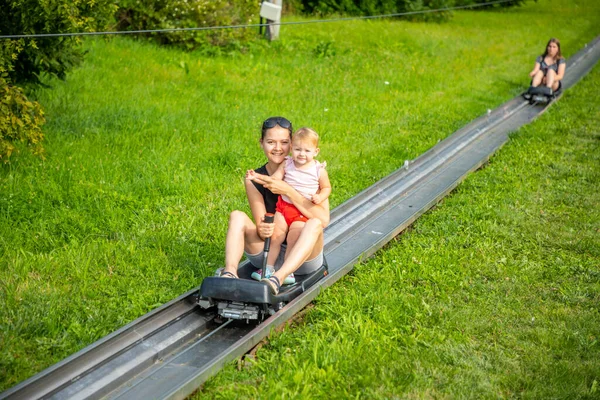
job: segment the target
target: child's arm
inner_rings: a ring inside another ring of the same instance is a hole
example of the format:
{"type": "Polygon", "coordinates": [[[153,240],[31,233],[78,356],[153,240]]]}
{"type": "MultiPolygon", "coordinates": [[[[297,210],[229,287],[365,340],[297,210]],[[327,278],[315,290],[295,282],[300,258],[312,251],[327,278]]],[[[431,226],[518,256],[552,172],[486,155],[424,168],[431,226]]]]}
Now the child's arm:
{"type": "MultiPolygon", "coordinates": [[[[281,164],[275,172],[271,175],[270,176],[278,180],[283,180],[284,175],[285,173],[283,164],[281,164]]],[[[248,170],[246,173],[246,179],[252,181],[256,179],[256,178],[260,178],[262,175],[257,173],[253,170],[248,170]]]]}
{"type": "Polygon", "coordinates": [[[285,162],[281,164],[280,164],[278,168],[271,176],[272,177],[275,179],[279,180],[283,180],[285,173],[285,171],[284,166],[285,162]]]}
{"type": "Polygon", "coordinates": [[[314,204],[320,204],[330,196],[332,188],[330,182],[327,171],[323,168],[320,172],[319,181],[319,192],[312,196],[312,200],[314,204]]]}

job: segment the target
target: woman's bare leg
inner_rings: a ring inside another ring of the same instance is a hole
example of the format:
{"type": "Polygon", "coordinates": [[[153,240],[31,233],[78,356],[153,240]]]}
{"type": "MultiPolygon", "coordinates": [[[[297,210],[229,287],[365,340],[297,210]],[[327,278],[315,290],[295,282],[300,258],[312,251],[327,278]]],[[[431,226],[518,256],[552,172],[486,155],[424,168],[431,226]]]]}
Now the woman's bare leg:
{"type": "Polygon", "coordinates": [[[544,75],[543,71],[538,71],[534,76],[532,80],[531,86],[536,87],[540,85],[541,84],[544,77],[544,75]]]}
{"type": "Polygon", "coordinates": [[[321,251],[323,247],[323,228],[320,219],[313,218],[304,223],[294,222],[289,229],[287,239],[287,248],[284,262],[280,269],[275,274],[281,283],[286,277],[297,270],[306,260],[316,257],[321,251]]]}
{"type": "Polygon", "coordinates": [[[229,272],[237,276],[237,269],[240,261],[243,255],[244,250],[250,254],[254,254],[258,253],[263,249],[264,241],[259,238],[256,228],[253,222],[244,212],[238,211],[233,211],[230,215],[226,239],[225,260],[225,265],[224,272],[229,272]]]}
{"type": "Polygon", "coordinates": [[[554,71],[554,70],[549,69],[546,76],[546,80],[545,85],[550,88],[553,88],[555,83],[556,74],[554,71]]]}

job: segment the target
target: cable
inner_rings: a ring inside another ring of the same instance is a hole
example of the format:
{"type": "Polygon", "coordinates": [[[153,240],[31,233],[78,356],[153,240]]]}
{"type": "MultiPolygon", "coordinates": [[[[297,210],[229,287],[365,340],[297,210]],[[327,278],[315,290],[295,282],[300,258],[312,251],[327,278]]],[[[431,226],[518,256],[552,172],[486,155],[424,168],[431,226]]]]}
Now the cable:
{"type": "Polygon", "coordinates": [[[38,38],[51,37],[91,36],[100,35],[115,35],[130,34],[151,33],[174,32],[199,31],[209,30],[228,29],[253,28],[257,27],[279,25],[298,25],[320,23],[326,23],[342,21],[384,18],[422,14],[472,8],[511,2],[516,0],[497,0],[488,2],[462,6],[457,6],[431,10],[426,10],[398,13],[380,15],[349,17],[333,19],[323,19],[306,21],[270,23],[260,24],[233,25],[189,28],[173,28],[149,30],[119,31],[93,32],[63,33],[32,34],[14,35],[0,35],[0,39],[38,38]]]}

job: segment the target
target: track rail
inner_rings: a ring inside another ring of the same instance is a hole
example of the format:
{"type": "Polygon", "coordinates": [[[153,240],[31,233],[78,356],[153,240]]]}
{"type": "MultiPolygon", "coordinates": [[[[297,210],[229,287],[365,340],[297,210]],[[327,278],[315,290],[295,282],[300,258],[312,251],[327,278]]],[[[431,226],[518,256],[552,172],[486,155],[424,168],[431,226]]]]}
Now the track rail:
{"type": "MultiPolygon", "coordinates": [[[[217,325],[214,312],[199,309],[195,304],[198,289],[192,290],[140,318],[47,369],[0,394],[0,399],[95,399],[99,398],[122,399],[156,398],[181,399],[189,395],[227,362],[244,354],[269,334],[270,330],[286,321],[311,301],[325,288],[333,284],[350,270],[356,262],[371,255],[408,226],[458,185],[468,174],[482,165],[508,140],[508,134],[531,121],[546,110],[547,106],[531,105],[519,96],[463,127],[422,155],[360,193],[333,210],[330,224],[326,230],[325,251],[330,270],[329,275],[264,322],[257,325],[232,320],[217,325]]],[[[572,86],[593,68],[600,56],[600,36],[568,60],[568,73],[563,81],[564,89],[572,86]]]]}

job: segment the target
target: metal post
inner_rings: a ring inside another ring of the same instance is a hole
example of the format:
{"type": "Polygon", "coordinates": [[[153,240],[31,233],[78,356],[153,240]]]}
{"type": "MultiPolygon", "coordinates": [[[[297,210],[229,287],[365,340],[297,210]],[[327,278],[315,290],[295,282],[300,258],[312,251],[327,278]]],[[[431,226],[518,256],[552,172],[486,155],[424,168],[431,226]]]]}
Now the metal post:
{"type": "MultiPolygon", "coordinates": [[[[272,25],[270,26],[271,30],[270,36],[270,40],[276,40],[279,38],[280,24],[279,26],[280,20],[280,19],[276,21],[272,21],[278,23],[277,25],[272,25]]],[[[272,3],[278,5],[282,8],[282,0],[271,0],[272,3]]]]}
{"type": "Polygon", "coordinates": [[[266,37],[270,40],[277,40],[279,36],[279,24],[281,20],[282,0],[272,0],[268,1],[266,0],[261,4],[260,17],[266,19],[268,24],[265,31],[266,37]]]}

